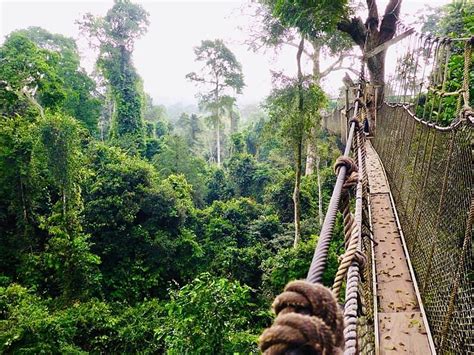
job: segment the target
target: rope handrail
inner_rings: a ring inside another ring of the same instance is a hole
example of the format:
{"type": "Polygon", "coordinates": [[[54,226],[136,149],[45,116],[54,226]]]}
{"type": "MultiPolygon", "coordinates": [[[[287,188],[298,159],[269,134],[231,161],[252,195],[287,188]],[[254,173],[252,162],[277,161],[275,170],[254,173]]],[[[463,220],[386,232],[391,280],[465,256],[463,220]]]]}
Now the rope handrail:
{"type": "Polygon", "coordinates": [[[403,108],[410,117],[419,123],[442,132],[447,132],[452,131],[458,128],[464,124],[474,124],[474,117],[469,119],[463,120],[455,120],[448,126],[441,126],[432,121],[424,120],[416,116],[409,108],[409,104],[401,103],[396,103],[384,102],[385,105],[392,108],[400,107],[403,108]]]}
{"type": "Polygon", "coordinates": [[[342,156],[339,157],[335,165],[337,179],[309,270],[305,281],[297,281],[290,283],[285,287],[285,291],[276,298],[272,306],[277,316],[272,326],[264,331],[259,339],[260,350],[267,354],[278,354],[296,350],[310,349],[319,353],[355,354],[357,350],[357,318],[359,313],[359,296],[360,266],[364,265],[365,256],[361,253],[362,226],[363,181],[366,176],[364,164],[364,134],[360,122],[362,111],[365,107],[363,91],[365,82],[363,77],[364,67],[363,62],[356,96],[346,145],[342,156]],[[338,210],[344,214],[344,228],[346,251],[342,256],[332,291],[321,285],[334,225],[338,210]],[[347,276],[346,300],[343,314],[337,301],[342,283],[347,276]],[[356,208],[354,216],[350,211],[349,189],[356,185],[356,208]],[[351,150],[356,151],[357,163],[349,157],[351,150]]]}

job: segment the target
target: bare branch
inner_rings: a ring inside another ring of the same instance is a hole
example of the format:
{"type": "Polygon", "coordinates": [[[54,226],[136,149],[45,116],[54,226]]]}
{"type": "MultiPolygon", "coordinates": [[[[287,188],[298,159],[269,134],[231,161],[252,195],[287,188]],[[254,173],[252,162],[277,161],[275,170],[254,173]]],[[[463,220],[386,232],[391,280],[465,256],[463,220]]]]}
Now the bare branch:
{"type": "Polygon", "coordinates": [[[320,77],[323,78],[328,75],[331,71],[336,70],[337,70],[337,68],[341,67],[343,61],[346,56],[344,55],[342,55],[326,69],[322,72],[320,73],[320,77]]]}
{"type": "Polygon", "coordinates": [[[320,77],[323,78],[331,73],[331,72],[341,70],[348,70],[357,75],[361,74],[356,70],[350,67],[344,66],[342,61],[346,58],[352,57],[352,55],[348,54],[343,54],[326,69],[320,74],[320,77]]]}
{"type": "Polygon", "coordinates": [[[380,33],[379,44],[383,43],[389,40],[394,36],[396,29],[396,23],[398,19],[400,11],[402,0],[390,0],[386,8],[385,12],[380,28],[380,33]]]}
{"type": "Polygon", "coordinates": [[[343,19],[337,26],[338,29],[349,34],[356,44],[363,50],[365,44],[366,30],[365,26],[360,17],[356,18],[348,19],[343,19]]]}
{"type": "Polygon", "coordinates": [[[339,70],[348,70],[354,74],[358,77],[360,74],[360,72],[359,71],[352,68],[353,67],[348,67],[340,66],[342,67],[335,68],[334,71],[339,70]]]}
{"type": "Polygon", "coordinates": [[[378,29],[379,22],[377,5],[375,0],[367,0],[368,13],[368,17],[366,21],[366,25],[369,31],[374,32],[376,32],[378,29]]]}
{"type": "MultiPolygon", "coordinates": [[[[299,51],[300,47],[300,44],[297,44],[292,42],[288,42],[284,41],[286,42],[281,42],[286,45],[291,46],[298,49],[299,51]]],[[[304,49],[303,47],[302,52],[310,58],[311,58],[313,54],[310,52],[305,48],[304,49]]]]}

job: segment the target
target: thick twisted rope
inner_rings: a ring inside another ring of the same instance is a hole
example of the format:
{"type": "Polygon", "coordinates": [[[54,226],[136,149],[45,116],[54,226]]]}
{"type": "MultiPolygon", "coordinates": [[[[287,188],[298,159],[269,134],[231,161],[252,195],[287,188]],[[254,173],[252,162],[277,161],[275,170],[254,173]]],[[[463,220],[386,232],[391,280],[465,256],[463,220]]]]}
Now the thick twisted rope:
{"type": "Polygon", "coordinates": [[[472,58],[472,48],[474,45],[474,36],[468,41],[466,41],[464,56],[463,81],[462,88],[463,94],[464,108],[470,108],[470,98],[469,96],[470,92],[469,82],[470,74],[470,70],[472,58]]]}
{"type": "Polygon", "coordinates": [[[355,213],[355,219],[354,223],[357,234],[351,234],[351,242],[355,243],[355,253],[348,268],[347,275],[344,315],[345,329],[344,328],[345,348],[344,355],[352,355],[358,353],[358,336],[357,332],[358,314],[360,311],[359,285],[361,272],[365,266],[366,260],[361,250],[362,240],[361,230],[362,226],[362,218],[363,200],[366,190],[364,190],[364,180],[366,179],[365,156],[364,134],[361,128],[357,133],[357,152],[358,164],[361,171],[362,182],[357,183],[355,213]]]}
{"type": "MultiPolygon", "coordinates": [[[[338,268],[332,288],[333,294],[337,297],[350,265],[356,254],[357,250],[358,227],[354,217],[350,210],[350,199],[349,192],[350,188],[357,184],[359,180],[358,170],[354,161],[350,158],[344,158],[346,164],[351,166],[352,170],[350,175],[346,175],[346,180],[343,186],[342,198],[340,208],[343,214],[344,226],[345,247],[346,251],[341,257],[341,261],[338,268]]],[[[335,168],[337,169],[341,158],[339,158],[336,163],[335,168]]]]}
{"type": "MultiPolygon", "coordinates": [[[[340,258],[340,263],[335,278],[332,289],[335,296],[338,297],[341,287],[350,266],[355,258],[361,265],[365,264],[365,256],[357,250],[359,240],[360,228],[353,215],[350,210],[350,198],[349,191],[351,187],[356,186],[359,182],[359,178],[358,167],[352,158],[344,157],[337,159],[335,166],[336,173],[340,165],[343,164],[350,167],[351,174],[346,175],[346,180],[343,186],[342,197],[340,208],[343,215],[344,224],[345,252],[340,258]]],[[[362,147],[362,139],[361,134],[363,134],[360,128],[356,132],[355,150],[359,152],[362,147]]]]}
{"type": "Polygon", "coordinates": [[[277,316],[272,327],[265,330],[259,339],[259,345],[262,352],[269,355],[284,354],[290,353],[295,354],[341,354],[344,346],[344,338],[343,333],[344,323],[342,313],[333,294],[324,286],[303,281],[293,281],[286,286],[284,292],[276,297],[272,307],[277,316]]]}

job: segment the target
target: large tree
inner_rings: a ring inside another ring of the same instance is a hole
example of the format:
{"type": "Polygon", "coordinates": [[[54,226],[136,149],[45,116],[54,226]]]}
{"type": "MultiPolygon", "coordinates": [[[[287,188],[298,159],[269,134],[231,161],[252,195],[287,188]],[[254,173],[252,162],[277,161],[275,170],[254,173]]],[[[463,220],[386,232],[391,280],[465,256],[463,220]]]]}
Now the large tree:
{"type": "Polygon", "coordinates": [[[221,120],[226,109],[232,106],[235,101],[233,95],[241,93],[244,86],[244,79],[241,65],[237,60],[235,56],[222,40],[217,39],[213,41],[209,40],[202,41],[201,45],[195,48],[196,61],[205,63],[200,73],[192,72],[186,75],[186,78],[203,86],[203,91],[199,97],[201,106],[207,111],[211,112],[210,120],[216,132],[216,157],[217,165],[220,166],[221,162],[221,120]]]}
{"type": "Polygon", "coordinates": [[[80,26],[91,38],[95,40],[100,52],[97,64],[110,87],[114,104],[111,132],[111,137],[114,142],[131,153],[135,153],[144,147],[143,97],[142,82],[132,63],[132,54],[135,41],[145,33],[149,24],[147,12],[139,5],[134,4],[127,0],[115,0],[114,6],[108,11],[105,17],[95,17],[91,14],[86,14],[83,20],[79,22],[80,26]]]}
{"type": "Polygon", "coordinates": [[[390,0],[380,21],[376,0],[366,0],[368,11],[367,19],[364,23],[360,17],[346,17],[337,24],[338,29],[350,35],[354,42],[360,47],[367,65],[370,76],[370,82],[377,94],[372,93],[373,98],[368,100],[367,104],[370,126],[370,130],[373,134],[375,127],[375,109],[382,103],[384,98],[385,76],[385,56],[387,47],[380,47],[394,37],[397,27],[397,23],[400,12],[402,0],[390,0]],[[378,47],[382,49],[376,53],[375,52],[378,47]]]}
{"type": "MultiPolygon", "coordinates": [[[[318,120],[318,111],[325,103],[325,96],[321,89],[310,80],[304,80],[299,64],[299,74],[297,79],[285,79],[281,87],[274,90],[267,100],[267,105],[270,117],[270,123],[292,151],[295,173],[294,189],[293,193],[294,211],[294,223],[295,227],[294,244],[295,248],[299,241],[301,233],[300,229],[301,211],[300,191],[303,161],[303,152],[305,141],[318,120]]],[[[301,57],[301,49],[298,53],[298,64],[301,57]]]]}
{"type": "MultiPolygon", "coordinates": [[[[355,57],[351,54],[351,39],[336,29],[336,24],[339,18],[347,12],[346,1],[337,1],[323,2],[309,11],[305,9],[306,5],[283,0],[261,0],[255,12],[258,23],[252,26],[251,37],[248,42],[253,50],[257,50],[263,47],[268,47],[277,49],[283,46],[299,47],[298,40],[302,35],[305,40],[302,55],[311,61],[312,67],[312,79],[317,86],[321,85],[321,81],[331,73],[338,70],[349,70],[355,74],[359,72],[348,63],[348,59],[355,57]],[[326,55],[334,58],[331,64],[323,69],[320,62],[326,55]]],[[[315,126],[312,133],[308,135],[305,174],[310,176],[314,171],[315,165],[318,160],[318,154],[314,138],[317,134],[315,126]]]]}
{"type": "Polygon", "coordinates": [[[313,2],[302,0],[291,1],[287,0],[273,0],[269,3],[274,3],[273,14],[286,26],[293,26],[306,36],[317,34],[318,30],[331,32],[336,28],[343,32],[347,33],[360,48],[363,54],[363,58],[367,63],[372,87],[377,87],[377,103],[372,99],[367,101],[370,123],[373,130],[375,121],[375,109],[383,100],[384,93],[385,55],[388,46],[382,46],[394,37],[396,31],[402,0],[390,0],[380,21],[376,0],[367,0],[368,16],[364,24],[360,17],[350,17],[350,12],[347,6],[347,0],[328,0],[313,2]]]}
{"type": "Polygon", "coordinates": [[[56,109],[65,100],[65,95],[57,69],[59,58],[58,53],[40,48],[22,33],[12,33],[7,38],[0,50],[0,101],[0,113],[5,117],[11,117],[18,115],[36,116],[38,111],[42,116],[44,108],[56,109]]]}

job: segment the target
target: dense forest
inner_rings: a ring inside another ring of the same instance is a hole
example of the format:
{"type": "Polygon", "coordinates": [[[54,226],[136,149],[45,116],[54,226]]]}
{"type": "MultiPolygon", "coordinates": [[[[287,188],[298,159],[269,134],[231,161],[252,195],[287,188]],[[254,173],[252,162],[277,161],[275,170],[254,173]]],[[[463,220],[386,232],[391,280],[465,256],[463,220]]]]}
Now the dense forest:
{"type": "MultiPolygon", "coordinates": [[[[222,39],[204,39],[194,47],[195,60],[202,68],[185,76],[199,89],[199,110],[169,109],[157,103],[146,93],[133,61],[134,43],[146,34],[150,17],[143,7],[128,0],[117,0],[103,18],[89,14],[77,20],[82,34],[99,54],[93,76],[83,69],[75,40],[34,26],[12,32],[5,39],[0,50],[0,353],[189,353],[208,354],[257,352],[257,336],[272,322],[270,303],[289,280],[305,278],[335,179],[332,167],[343,144],[321,126],[323,112],[336,105],[321,88],[321,81],[333,70],[357,71],[347,63],[360,42],[349,18],[357,8],[346,1],[319,1],[317,6],[305,1],[261,0],[254,16],[259,22],[248,41],[251,50],[274,50],[289,43],[295,47],[295,78],[275,72],[273,92],[257,107],[240,110],[236,100],[246,85],[241,64],[222,39]],[[313,66],[311,75],[301,71],[301,57],[307,55],[313,66]],[[319,61],[323,55],[335,59],[324,71],[319,61]]],[[[472,5],[455,3],[421,19],[425,30],[437,34],[470,35],[474,25],[472,5]]],[[[331,285],[343,247],[342,220],[337,218],[324,284],[331,285]]],[[[377,57],[368,69],[376,84],[384,81],[379,74],[383,59],[377,57]]],[[[389,18],[395,9],[393,4],[384,17],[389,18]]]]}

